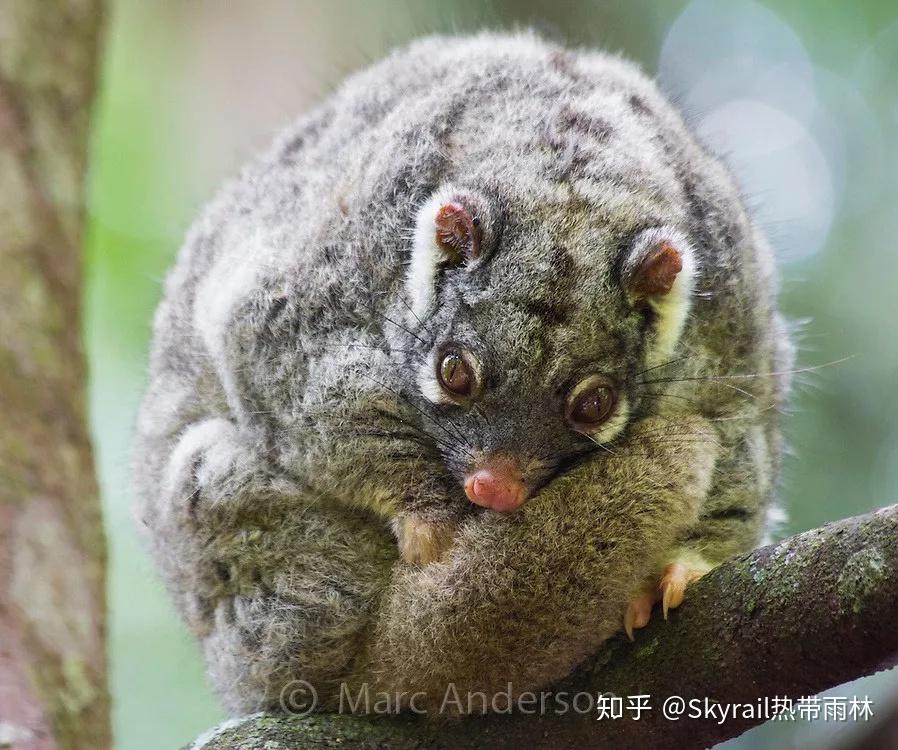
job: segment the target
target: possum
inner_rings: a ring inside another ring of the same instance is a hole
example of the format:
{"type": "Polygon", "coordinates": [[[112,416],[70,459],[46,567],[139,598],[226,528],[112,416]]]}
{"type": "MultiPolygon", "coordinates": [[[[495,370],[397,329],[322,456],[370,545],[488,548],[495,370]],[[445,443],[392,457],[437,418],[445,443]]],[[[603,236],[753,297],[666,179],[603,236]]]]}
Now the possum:
{"type": "Polygon", "coordinates": [[[781,447],[779,419],[787,394],[793,347],[776,303],[777,282],[771,249],[750,218],[729,171],[695,138],[682,117],[634,65],[604,53],[563,48],[531,34],[488,34],[421,39],[352,77],[222,190],[193,226],[167,282],[155,320],[148,389],[139,415],[133,466],[137,514],[149,548],[186,624],[201,642],[212,683],[232,713],[277,707],[297,679],[315,687],[319,707],[333,707],[344,688],[421,693],[436,706],[445,689],[524,692],[556,683],[623,627],[632,638],[659,603],[664,615],[683,600],[686,587],[721,561],[758,544],[773,506],[781,447]]]}

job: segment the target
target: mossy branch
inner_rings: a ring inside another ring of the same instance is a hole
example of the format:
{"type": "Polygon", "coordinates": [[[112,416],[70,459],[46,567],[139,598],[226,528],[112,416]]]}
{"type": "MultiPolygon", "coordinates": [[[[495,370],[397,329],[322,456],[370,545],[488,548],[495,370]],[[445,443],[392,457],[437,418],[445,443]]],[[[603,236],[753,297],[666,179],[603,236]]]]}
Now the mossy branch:
{"type": "Polygon", "coordinates": [[[319,713],[308,717],[257,715],[225,724],[194,743],[191,750],[286,748],[404,749],[419,748],[702,748],[734,736],[763,721],[764,716],[729,720],[665,719],[660,708],[667,697],[710,699],[725,704],[757,704],[766,697],[800,698],[894,665],[898,654],[898,506],[891,506],[869,514],[832,523],[728,561],[692,587],[684,605],[665,622],[659,617],[637,635],[633,645],[620,636],[603,646],[600,655],[556,687],[556,691],[602,693],[620,696],[649,695],[651,708],[637,721],[625,710],[623,718],[598,721],[595,712],[557,714],[551,709],[542,715],[493,715],[443,723],[408,717],[363,717],[319,713]]]}

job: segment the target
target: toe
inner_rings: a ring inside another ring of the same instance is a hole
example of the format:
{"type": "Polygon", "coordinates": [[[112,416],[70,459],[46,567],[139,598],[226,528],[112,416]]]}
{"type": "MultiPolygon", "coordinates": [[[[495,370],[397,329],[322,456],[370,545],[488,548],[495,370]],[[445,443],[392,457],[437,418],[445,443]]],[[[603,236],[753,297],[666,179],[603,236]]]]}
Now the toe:
{"type": "Polygon", "coordinates": [[[652,607],[655,601],[655,594],[651,590],[638,595],[631,600],[624,615],[624,628],[630,641],[634,640],[633,631],[646,626],[650,620],[652,607]]]}
{"type": "Polygon", "coordinates": [[[667,620],[669,610],[679,607],[684,598],[685,590],[685,585],[681,576],[677,572],[665,573],[660,584],[663,618],[667,620]]]}
{"type": "Polygon", "coordinates": [[[687,586],[700,578],[709,570],[711,566],[694,566],[679,562],[675,562],[668,565],[664,570],[659,586],[663,615],[667,620],[669,610],[679,607],[683,602],[687,586]]]}
{"type": "Polygon", "coordinates": [[[661,601],[664,620],[668,618],[669,611],[678,607],[682,604],[687,586],[700,578],[713,567],[697,556],[693,556],[686,559],[675,560],[664,568],[660,578],[654,578],[646,583],[642,589],[633,595],[624,614],[624,629],[629,639],[634,640],[634,630],[645,627],[651,618],[651,612],[655,603],[661,601]]]}

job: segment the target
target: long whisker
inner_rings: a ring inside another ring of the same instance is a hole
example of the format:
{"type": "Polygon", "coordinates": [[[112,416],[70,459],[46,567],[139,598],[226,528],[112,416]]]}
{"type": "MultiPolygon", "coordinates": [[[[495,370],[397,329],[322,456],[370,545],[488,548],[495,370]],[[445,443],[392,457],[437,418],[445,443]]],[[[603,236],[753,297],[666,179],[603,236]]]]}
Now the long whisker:
{"type": "Polygon", "coordinates": [[[822,364],[788,370],[765,373],[738,373],[730,375],[713,375],[662,379],[636,382],[643,385],[658,383],[673,382],[700,381],[706,380],[711,381],[739,379],[748,379],[770,377],[774,377],[811,372],[843,363],[858,356],[858,354],[853,354],[822,364]]]}
{"type": "Polygon", "coordinates": [[[665,367],[669,366],[676,363],[681,362],[687,359],[689,355],[684,355],[684,356],[676,358],[660,364],[658,364],[641,371],[634,374],[634,377],[637,377],[646,373],[665,367]]]}
{"type": "Polygon", "coordinates": [[[654,393],[653,396],[661,398],[671,398],[683,400],[695,404],[701,404],[701,400],[697,399],[687,396],[679,394],[663,393],[654,393]]]}
{"type": "Polygon", "coordinates": [[[676,379],[661,379],[649,381],[636,381],[633,385],[649,385],[665,383],[671,383],[693,381],[704,381],[713,380],[717,385],[732,390],[752,399],[757,399],[756,395],[744,389],[727,382],[722,382],[722,377],[709,377],[691,377],[676,379]]]}
{"type": "MultiPolygon", "coordinates": [[[[460,425],[453,419],[449,415],[446,418],[454,433],[455,433],[460,444],[465,444],[467,441],[464,433],[460,425]]],[[[468,455],[472,455],[470,451],[468,455]]]]}
{"type": "Polygon", "coordinates": [[[722,447],[721,443],[711,436],[698,433],[693,434],[683,433],[677,434],[665,435],[661,434],[647,438],[645,441],[647,445],[678,444],[701,443],[712,444],[718,447],[722,447]]]}
{"type": "MultiPolygon", "coordinates": [[[[387,431],[367,430],[354,432],[354,434],[363,437],[386,438],[399,440],[414,444],[424,452],[423,455],[419,454],[418,457],[437,458],[437,455],[430,449],[433,447],[422,441],[419,435],[412,433],[392,433],[387,431]]],[[[437,438],[427,436],[427,440],[437,446],[449,450],[464,447],[448,443],[437,438]]]]}
{"type": "MultiPolygon", "coordinates": [[[[618,452],[613,450],[606,445],[598,441],[587,435],[590,440],[601,449],[613,456],[617,456],[618,452]]],[[[654,480],[649,477],[646,477],[650,484],[663,491],[667,491],[669,488],[654,480]]],[[[640,456],[643,457],[650,457],[650,455],[647,451],[640,453],[636,453],[628,449],[626,455],[640,456]]]]}
{"type": "Polygon", "coordinates": [[[617,455],[617,452],[608,447],[607,445],[595,439],[591,436],[584,433],[587,438],[593,443],[601,449],[611,455],[617,455]]]}
{"type": "Polygon", "coordinates": [[[710,444],[720,447],[720,443],[712,438],[704,436],[697,436],[693,437],[687,436],[673,436],[669,437],[659,436],[646,442],[651,445],[679,445],[702,444],[710,444]]]}
{"type": "MultiPolygon", "coordinates": [[[[381,313],[382,319],[387,322],[416,339],[425,346],[429,345],[426,341],[408,328],[394,320],[385,314],[381,313]]],[[[369,302],[367,305],[369,310],[372,314],[378,314],[378,313],[373,302],[369,302]]]]}
{"type": "MultiPolygon", "coordinates": [[[[429,415],[413,403],[398,391],[372,377],[366,373],[359,373],[386,390],[394,394],[398,399],[414,409],[424,418],[428,420],[444,431],[453,443],[463,438],[462,434],[455,435],[440,422],[429,415]]],[[[461,448],[469,457],[473,458],[472,452],[460,443],[457,447],[461,448]]]]}
{"type": "Polygon", "coordinates": [[[414,338],[427,347],[428,343],[425,340],[415,333],[408,328],[399,323],[398,323],[384,314],[383,319],[414,338]]]}
{"type": "Polygon", "coordinates": [[[711,422],[721,422],[745,419],[754,418],[759,414],[768,411],[778,409],[779,405],[775,402],[772,402],[766,406],[762,407],[747,414],[735,414],[720,416],[721,417],[706,418],[711,422]]]}
{"type": "Polygon", "coordinates": [[[392,352],[396,352],[406,354],[413,354],[416,353],[412,350],[388,348],[384,345],[370,345],[353,342],[341,344],[338,343],[326,345],[321,348],[328,349],[357,348],[380,351],[385,354],[392,352]]]}
{"type": "Polygon", "coordinates": [[[415,312],[411,306],[405,298],[405,294],[399,294],[398,296],[400,301],[403,305],[412,315],[417,321],[419,325],[423,328],[425,324],[422,320],[415,312]]]}
{"type": "MultiPolygon", "coordinates": [[[[460,448],[470,456],[472,454],[466,448],[464,441],[459,442],[453,438],[451,441],[442,440],[434,436],[428,435],[419,435],[415,433],[416,438],[421,439],[429,440],[442,447],[448,450],[460,448]]],[[[407,422],[399,416],[391,413],[387,410],[378,408],[374,411],[384,417],[396,421],[405,426],[410,426],[407,422]]]]}

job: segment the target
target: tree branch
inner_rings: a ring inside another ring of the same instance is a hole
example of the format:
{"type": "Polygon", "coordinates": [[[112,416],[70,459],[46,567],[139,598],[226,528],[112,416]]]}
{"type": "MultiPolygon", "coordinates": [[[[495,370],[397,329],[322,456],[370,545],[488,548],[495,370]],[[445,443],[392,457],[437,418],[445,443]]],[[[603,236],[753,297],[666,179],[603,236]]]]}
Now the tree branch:
{"type": "Polygon", "coordinates": [[[766,697],[800,698],[895,665],[898,653],[898,505],[833,523],[728,561],[689,589],[686,603],[665,622],[659,616],[630,643],[619,637],[605,644],[597,657],[555,688],[557,697],[582,691],[620,696],[649,695],[652,709],[635,722],[625,709],[623,718],[598,721],[596,711],[557,713],[552,698],[544,715],[493,715],[445,723],[402,717],[362,717],[334,714],[315,714],[310,717],[259,715],[227,723],[192,744],[192,750],[255,749],[274,741],[285,747],[410,750],[414,748],[594,748],[607,747],[700,748],[733,737],[768,718],[762,715],[725,721],[682,718],[675,722],[663,717],[661,707],[667,696],[756,705],[766,697]]]}

